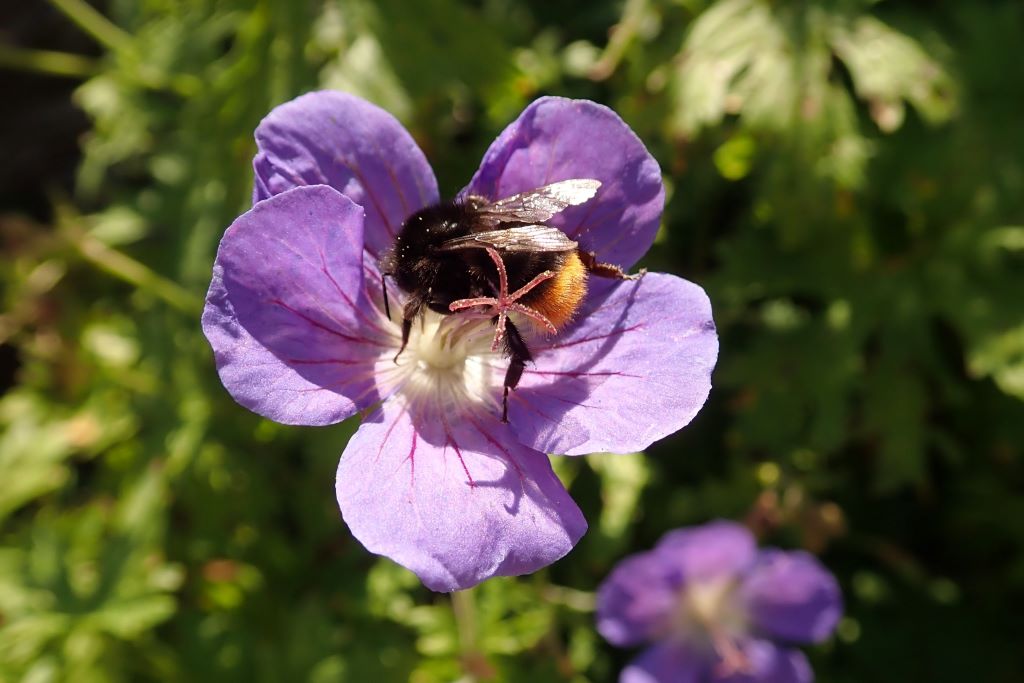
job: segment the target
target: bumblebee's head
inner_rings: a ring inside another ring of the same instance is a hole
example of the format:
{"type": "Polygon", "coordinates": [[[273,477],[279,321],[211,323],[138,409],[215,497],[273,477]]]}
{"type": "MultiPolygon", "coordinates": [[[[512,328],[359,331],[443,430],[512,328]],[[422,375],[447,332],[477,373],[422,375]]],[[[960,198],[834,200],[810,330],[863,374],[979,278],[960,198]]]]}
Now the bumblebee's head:
{"type": "Polygon", "coordinates": [[[437,247],[453,237],[460,236],[468,233],[464,207],[453,202],[427,206],[416,212],[404,221],[392,247],[381,259],[381,270],[383,274],[394,277],[396,284],[407,293],[418,293],[431,289],[442,264],[437,252],[437,247]]]}

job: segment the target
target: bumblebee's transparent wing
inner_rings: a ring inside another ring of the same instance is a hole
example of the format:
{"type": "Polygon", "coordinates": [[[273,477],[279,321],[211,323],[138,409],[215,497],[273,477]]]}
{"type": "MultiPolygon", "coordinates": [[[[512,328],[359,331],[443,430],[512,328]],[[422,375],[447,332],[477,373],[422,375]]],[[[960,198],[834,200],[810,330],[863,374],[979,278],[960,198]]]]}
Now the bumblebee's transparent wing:
{"type": "Polygon", "coordinates": [[[475,211],[479,222],[487,226],[491,226],[506,222],[541,223],[568,207],[582,204],[592,199],[601,185],[600,181],[593,179],[572,179],[558,182],[505,198],[489,204],[484,204],[475,211]]]}
{"type": "Polygon", "coordinates": [[[565,252],[575,250],[579,244],[567,237],[565,233],[556,228],[543,225],[529,225],[470,234],[446,241],[438,247],[438,251],[447,252],[465,249],[483,249],[491,247],[503,253],[556,252],[565,252]]]}

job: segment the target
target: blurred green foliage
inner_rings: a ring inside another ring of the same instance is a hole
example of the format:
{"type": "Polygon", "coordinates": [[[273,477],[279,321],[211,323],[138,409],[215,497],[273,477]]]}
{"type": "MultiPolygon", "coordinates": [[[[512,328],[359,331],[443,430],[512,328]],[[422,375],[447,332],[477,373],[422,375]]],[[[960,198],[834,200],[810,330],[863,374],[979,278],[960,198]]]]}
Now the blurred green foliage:
{"type": "MultiPolygon", "coordinates": [[[[37,74],[20,80],[25,99],[48,79],[78,78],[64,91],[88,117],[73,185],[49,168],[32,178],[49,209],[4,192],[0,227],[4,247],[0,430],[0,681],[238,680],[275,681],[612,681],[630,654],[610,649],[592,629],[593,591],[618,558],[650,546],[667,529],[720,516],[746,519],[769,542],[818,552],[843,582],[849,610],[834,640],[810,653],[821,681],[1019,682],[1024,675],[1019,614],[1024,604],[1024,74],[1019,67],[1024,8],[1017,0],[915,2],[911,0],[640,0],[546,3],[539,0],[299,0],[53,0],[22,5],[26,22],[45,20],[65,28],[25,43],[14,29],[0,33],[0,65],[37,74]],[[645,265],[702,282],[714,302],[723,347],[711,400],[694,425],[642,455],[557,459],[555,464],[592,526],[570,557],[530,578],[499,579],[453,597],[429,593],[405,570],[370,556],[348,535],[336,512],[332,486],[336,461],[355,423],[324,429],[289,428],[263,421],[233,403],[220,386],[197,320],[219,234],[249,202],[253,127],[272,106],[318,86],[346,89],[391,109],[415,133],[449,196],[467,182],[489,140],[538,94],[551,93],[604,101],[623,115],[662,163],[669,195],[663,229],[645,265]],[[69,30],[94,43],[84,52],[66,49],[69,30]]],[[[4,139],[4,147],[47,155],[49,136],[4,139]]],[[[9,92],[3,107],[20,107],[19,92],[9,92]]]]}

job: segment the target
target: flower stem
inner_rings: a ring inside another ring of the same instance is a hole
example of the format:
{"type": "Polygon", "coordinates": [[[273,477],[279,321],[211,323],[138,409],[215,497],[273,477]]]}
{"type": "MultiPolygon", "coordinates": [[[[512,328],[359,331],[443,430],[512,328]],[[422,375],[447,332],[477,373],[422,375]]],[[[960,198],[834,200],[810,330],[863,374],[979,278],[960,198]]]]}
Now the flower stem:
{"type": "Polygon", "coordinates": [[[197,315],[202,307],[201,301],[191,293],[176,283],[160,275],[142,263],[119,251],[110,247],[80,228],[65,225],[61,232],[69,242],[87,260],[109,274],[152,294],[182,312],[192,315],[197,315]]]}
{"type": "Polygon", "coordinates": [[[640,25],[647,8],[648,0],[626,0],[621,20],[612,28],[610,40],[598,60],[591,69],[590,78],[596,81],[604,81],[612,75],[640,30],[640,25]]]}
{"type": "Polygon", "coordinates": [[[549,584],[542,589],[543,598],[549,602],[563,606],[574,611],[585,613],[593,612],[596,608],[596,596],[592,593],[557,585],[549,584]]]}
{"type": "Polygon", "coordinates": [[[458,590],[451,594],[452,606],[459,638],[460,649],[464,654],[475,650],[476,640],[476,613],[473,589],[458,590]]]}
{"type": "Polygon", "coordinates": [[[89,78],[97,72],[97,66],[95,60],[75,54],[55,51],[29,49],[0,44],[0,67],[39,73],[52,76],[79,78],[89,78]]]}
{"type": "Polygon", "coordinates": [[[475,597],[474,589],[466,589],[451,593],[452,608],[458,636],[460,657],[465,674],[464,678],[460,679],[460,683],[473,683],[481,678],[480,674],[486,672],[488,666],[482,655],[477,648],[477,631],[475,597]]]}
{"type": "Polygon", "coordinates": [[[53,5],[72,21],[101,44],[111,50],[119,50],[129,47],[133,41],[131,35],[120,28],[83,0],[48,0],[53,5]]]}

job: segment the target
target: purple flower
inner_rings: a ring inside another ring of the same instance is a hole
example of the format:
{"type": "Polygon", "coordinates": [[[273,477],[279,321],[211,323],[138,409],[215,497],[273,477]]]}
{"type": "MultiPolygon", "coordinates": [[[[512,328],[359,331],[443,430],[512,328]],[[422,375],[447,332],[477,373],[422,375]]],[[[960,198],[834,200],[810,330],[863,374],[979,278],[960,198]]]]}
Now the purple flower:
{"type": "Polygon", "coordinates": [[[814,677],[804,654],[793,645],[820,642],[830,636],[842,613],[841,595],[835,579],[813,556],[801,551],[757,550],[753,536],[745,527],[731,522],[720,521],[667,533],[653,550],[626,558],[616,567],[598,590],[597,628],[609,642],[623,647],[651,643],[621,674],[621,683],[809,683],[814,677]]]}
{"type": "MultiPolygon", "coordinates": [[[[684,426],[696,415],[708,394],[718,346],[708,299],[700,287],[674,276],[652,273],[637,281],[590,280],[589,293],[573,321],[556,336],[536,335],[527,339],[535,358],[510,398],[508,425],[500,422],[502,380],[508,360],[490,350],[493,328],[478,316],[428,314],[414,325],[408,346],[398,358],[402,294],[388,282],[393,321],[384,314],[379,260],[408,216],[439,199],[436,180],[420,148],[392,116],[364,100],[339,92],[315,92],[273,109],[256,130],[254,207],[229,226],[219,248],[202,323],[224,385],[240,404],[266,417],[285,424],[327,425],[363,412],[364,420],[344,451],[335,488],[344,520],[364,546],[413,570],[432,590],[447,591],[469,587],[491,576],[529,573],[566,555],[587,529],[582,514],[552,471],[546,453],[635,452],[684,426]]],[[[602,260],[629,269],[652,243],[665,199],[658,165],[637,137],[610,109],[591,102],[545,97],[533,103],[495,140],[465,192],[495,200],[565,179],[586,178],[602,182],[596,197],[580,206],[569,207],[549,221],[602,260]]]]}

